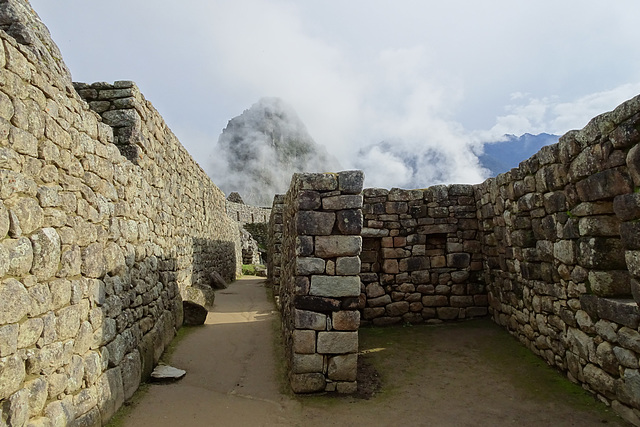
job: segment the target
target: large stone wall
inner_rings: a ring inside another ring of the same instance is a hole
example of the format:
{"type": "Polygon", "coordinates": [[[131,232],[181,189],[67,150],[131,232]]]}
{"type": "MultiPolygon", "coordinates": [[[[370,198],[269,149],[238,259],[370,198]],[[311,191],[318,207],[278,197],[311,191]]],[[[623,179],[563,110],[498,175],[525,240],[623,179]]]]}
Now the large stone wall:
{"type": "MultiPolygon", "coordinates": [[[[583,130],[566,133],[557,144],[548,146],[513,170],[477,185],[435,186],[424,190],[364,189],[363,249],[361,255],[361,294],[358,302],[363,324],[385,325],[402,322],[435,322],[481,316],[487,313],[539,356],[597,395],[633,424],[640,425],[640,199],[640,95],[609,112],[593,119],[583,130]]],[[[287,196],[282,207],[285,227],[280,282],[282,300],[295,299],[296,291],[291,261],[304,250],[287,241],[295,226],[291,219],[300,203],[312,210],[305,196],[300,200],[287,196]]],[[[313,209],[325,207],[316,203],[313,209]]]]}
{"type": "Polygon", "coordinates": [[[359,277],[362,240],[360,234],[362,226],[362,195],[363,174],[359,171],[349,171],[336,174],[294,174],[291,186],[285,197],[283,210],[282,260],[280,282],[280,292],[285,348],[290,370],[290,383],[294,392],[301,393],[324,391],[336,391],[340,393],[356,392],[358,333],[360,314],[357,308],[361,289],[359,277]]]}
{"type": "Polygon", "coordinates": [[[265,223],[269,221],[271,210],[270,208],[259,207],[247,205],[243,203],[238,203],[227,200],[226,203],[226,211],[229,217],[242,224],[265,223]]]}
{"type": "Polygon", "coordinates": [[[147,376],[182,322],[182,295],[202,285],[212,267],[231,280],[238,268],[238,228],[226,217],[224,196],[183,148],[155,110],[131,82],[78,86],[92,107],[79,96],[47,30],[26,0],[0,0],[0,425],[99,425],[106,422],[147,376]]]}
{"type": "Polygon", "coordinates": [[[583,130],[566,133],[557,144],[546,147],[511,171],[488,180],[475,188],[482,242],[485,278],[488,288],[491,315],[495,321],[506,328],[535,353],[593,392],[636,425],[640,425],[640,377],[638,361],[640,353],[638,280],[640,265],[640,96],[621,105],[612,112],[594,118],[583,130]]]}
{"type": "Polygon", "coordinates": [[[474,191],[472,185],[438,185],[424,190],[364,189],[364,216],[362,264],[361,280],[365,286],[361,302],[363,324],[386,325],[398,323],[410,323],[435,322],[483,316],[487,315],[487,294],[481,275],[482,269],[482,254],[479,240],[474,191]]]}

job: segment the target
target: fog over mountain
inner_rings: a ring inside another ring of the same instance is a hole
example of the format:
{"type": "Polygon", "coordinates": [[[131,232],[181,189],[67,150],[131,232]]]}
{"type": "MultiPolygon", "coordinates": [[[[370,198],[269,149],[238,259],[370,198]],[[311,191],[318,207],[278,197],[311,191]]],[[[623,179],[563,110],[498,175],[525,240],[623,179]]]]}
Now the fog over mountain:
{"type": "MultiPolygon", "coordinates": [[[[293,172],[321,172],[338,171],[342,169],[341,164],[310,136],[304,124],[291,107],[278,98],[263,98],[240,115],[230,120],[220,136],[212,156],[212,169],[209,174],[217,185],[227,194],[237,191],[248,205],[270,206],[275,194],[287,192],[293,172]]],[[[484,178],[495,176],[517,166],[522,161],[532,156],[544,146],[558,141],[559,136],[542,133],[537,135],[525,134],[521,136],[506,135],[498,141],[469,144],[463,150],[457,144],[432,146],[408,143],[402,139],[382,141],[360,149],[349,163],[365,172],[365,187],[383,187],[422,188],[441,183],[466,183],[460,181],[459,171],[467,167],[484,172],[484,178]]],[[[482,180],[482,174],[475,181],[482,180]]]]}
{"type": "Polygon", "coordinates": [[[271,206],[273,195],[287,191],[293,172],[326,172],[337,171],[341,169],[339,162],[327,153],[325,149],[317,144],[309,134],[304,124],[293,109],[279,98],[262,98],[240,115],[230,120],[220,136],[212,156],[212,168],[209,174],[213,180],[227,195],[231,192],[239,192],[246,204],[262,206],[271,206]]]}

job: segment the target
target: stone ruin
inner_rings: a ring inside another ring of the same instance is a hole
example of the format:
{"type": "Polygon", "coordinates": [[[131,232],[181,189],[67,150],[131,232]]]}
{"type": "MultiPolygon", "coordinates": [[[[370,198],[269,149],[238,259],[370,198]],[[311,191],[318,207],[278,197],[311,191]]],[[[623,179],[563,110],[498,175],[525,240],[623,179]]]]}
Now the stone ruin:
{"type": "Polygon", "coordinates": [[[216,271],[228,282],[241,272],[242,255],[238,223],[269,222],[267,271],[280,303],[291,387],[297,392],[334,391],[347,394],[355,390],[359,327],[409,323],[434,323],[489,316],[541,358],[596,395],[634,425],[640,425],[640,239],[640,96],[591,121],[583,130],[570,132],[509,172],[475,185],[436,186],[417,190],[362,189],[361,172],[295,175],[287,195],[275,197],[272,209],[237,207],[209,180],[133,82],[75,84],[47,30],[26,0],[1,0],[0,5],[0,425],[104,425],[147,377],[185,318],[185,305],[209,305],[216,271]]]}
{"type": "Polygon", "coordinates": [[[360,194],[341,193],[340,178],[353,172],[296,175],[286,196],[275,196],[270,221],[269,278],[279,296],[292,388],[298,392],[353,391],[358,354],[347,337],[354,333],[355,318],[360,317],[359,325],[380,325],[434,323],[489,316],[537,355],[608,404],[627,421],[640,426],[640,308],[640,95],[609,112],[592,119],[584,129],[570,132],[512,170],[477,185],[441,185],[415,190],[364,189],[360,194]],[[351,287],[355,253],[360,257],[359,292],[351,287]]]}

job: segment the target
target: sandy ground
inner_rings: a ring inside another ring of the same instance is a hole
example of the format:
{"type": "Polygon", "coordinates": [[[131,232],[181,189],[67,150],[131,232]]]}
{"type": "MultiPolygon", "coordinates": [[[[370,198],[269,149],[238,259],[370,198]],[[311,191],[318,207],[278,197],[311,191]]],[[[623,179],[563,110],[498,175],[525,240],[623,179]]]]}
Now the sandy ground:
{"type": "MultiPolygon", "coordinates": [[[[209,314],[205,325],[191,329],[179,343],[170,358],[171,365],[188,371],[186,377],[172,384],[151,384],[146,391],[134,397],[135,402],[124,411],[119,422],[125,426],[360,426],[576,426],[627,425],[598,402],[533,357],[507,334],[486,320],[443,326],[420,326],[360,330],[360,347],[364,360],[378,371],[382,388],[369,399],[325,396],[297,397],[288,393],[283,385],[282,350],[274,347],[278,315],[268,298],[262,279],[249,277],[235,282],[226,290],[217,292],[215,309],[209,314]]],[[[379,380],[374,371],[369,370],[362,383],[379,380]]]]}

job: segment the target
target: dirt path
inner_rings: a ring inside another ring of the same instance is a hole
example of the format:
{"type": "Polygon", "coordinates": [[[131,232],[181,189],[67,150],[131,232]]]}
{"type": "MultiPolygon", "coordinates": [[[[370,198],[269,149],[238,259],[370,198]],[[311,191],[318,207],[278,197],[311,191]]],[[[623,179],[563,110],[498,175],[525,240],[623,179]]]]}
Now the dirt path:
{"type": "Polygon", "coordinates": [[[577,426],[626,425],[597,402],[532,356],[509,336],[489,321],[467,322],[445,326],[418,326],[402,328],[363,329],[360,333],[360,348],[364,353],[363,358],[380,372],[383,388],[369,400],[347,397],[297,397],[281,392],[278,366],[282,366],[278,349],[274,353],[273,344],[277,314],[269,301],[261,278],[246,278],[233,283],[227,290],[216,293],[216,307],[209,314],[205,325],[192,330],[179,343],[170,360],[171,364],[188,372],[185,378],[173,384],[153,384],[122,420],[123,426],[318,426],[325,425],[348,426],[577,426]]]}

